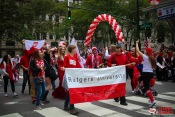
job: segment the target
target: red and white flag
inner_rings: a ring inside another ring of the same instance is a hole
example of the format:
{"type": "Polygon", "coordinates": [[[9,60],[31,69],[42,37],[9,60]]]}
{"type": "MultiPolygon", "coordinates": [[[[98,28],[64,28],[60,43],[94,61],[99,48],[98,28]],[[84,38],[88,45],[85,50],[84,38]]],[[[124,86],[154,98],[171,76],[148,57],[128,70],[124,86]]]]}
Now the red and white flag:
{"type": "Polygon", "coordinates": [[[84,68],[83,59],[80,55],[78,46],[77,46],[75,38],[72,38],[70,45],[75,45],[76,46],[76,50],[77,52],[76,56],[80,65],[81,65],[81,68],[84,68]]]}
{"type": "Polygon", "coordinates": [[[44,45],[45,43],[46,45],[45,40],[25,40],[25,46],[26,50],[30,50],[31,47],[36,47],[34,48],[41,49],[44,45]]]}
{"type": "Polygon", "coordinates": [[[127,95],[126,94],[126,73],[125,66],[116,66],[114,67],[105,68],[99,69],[92,69],[72,68],[66,68],[65,72],[66,76],[67,83],[70,96],[70,103],[72,104],[85,102],[89,102],[107,99],[115,98],[123,96],[127,95]]]}

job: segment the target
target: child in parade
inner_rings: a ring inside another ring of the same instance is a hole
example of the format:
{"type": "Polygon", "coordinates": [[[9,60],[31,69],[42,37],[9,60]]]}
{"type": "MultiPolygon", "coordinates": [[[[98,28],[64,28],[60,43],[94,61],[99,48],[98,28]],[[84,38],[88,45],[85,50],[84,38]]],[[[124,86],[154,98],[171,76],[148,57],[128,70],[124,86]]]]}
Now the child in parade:
{"type": "Polygon", "coordinates": [[[136,41],[136,51],[143,59],[143,67],[141,77],[142,75],[143,80],[144,90],[149,98],[151,102],[149,106],[150,108],[154,106],[156,103],[153,97],[153,95],[151,91],[149,90],[149,86],[151,78],[153,78],[153,70],[155,67],[155,60],[152,54],[152,49],[150,48],[146,48],[143,54],[139,49],[138,45],[138,41],[136,41]]]}

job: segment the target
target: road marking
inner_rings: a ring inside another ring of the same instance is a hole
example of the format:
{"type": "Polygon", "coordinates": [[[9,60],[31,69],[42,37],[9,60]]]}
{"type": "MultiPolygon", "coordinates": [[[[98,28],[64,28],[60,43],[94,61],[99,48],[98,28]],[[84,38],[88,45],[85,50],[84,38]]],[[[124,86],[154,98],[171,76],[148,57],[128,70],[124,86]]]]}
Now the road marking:
{"type": "Polygon", "coordinates": [[[9,105],[10,105],[18,103],[19,102],[8,102],[4,104],[9,105]]]}
{"type": "Polygon", "coordinates": [[[121,113],[114,111],[109,109],[94,105],[95,104],[87,103],[79,103],[81,104],[77,104],[76,103],[75,108],[81,109],[79,110],[84,110],[85,111],[93,114],[98,116],[107,117],[131,117],[131,116],[121,113]]]}
{"type": "Polygon", "coordinates": [[[168,94],[175,95],[175,92],[166,92],[164,93],[161,94],[168,94]]]}
{"type": "MultiPolygon", "coordinates": [[[[150,100],[148,98],[144,98],[136,96],[132,96],[128,97],[125,99],[130,100],[143,103],[149,104],[148,100],[150,100]]],[[[162,101],[155,100],[156,104],[156,106],[165,107],[172,107],[172,109],[175,109],[175,104],[169,103],[162,101]]]]}
{"type": "Polygon", "coordinates": [[[0,117],[24,117],[20,115],[21,114],[15,113],[10,114],[1,116],[0,117]]]}
{"type": "Polygon", "coordinates": [[[41,110],[33,110],[36,112],[44,116],[45,117],[59,117],[57,116],[62,117],[78,117],[73,115],[72,115],[65,111],[55,107],[51,107],[49,108],[45,108],[41,110]]]}
{"type": "Polygon", "coordinates": [[[162,82],[160,82],[156,81],[155,84],[158,85],[162,85],[162,82]]]}
{"type": "Polygon", "coordinates": [[[100,102],[114,106],[128,110],[135,111],[135,112],[147,115],[151,115],[150,114],[148,111],[148,110],[142,108],[146,108],[144,107],[139,105],[128,103],[128,106],[121,105],[115,102],[113,101],[115,100],[102,100],[104,101],[100,101],[100,102]]]}
{"type": "Polygon", "coordinates": [[[175,97],[163,95],[162,94],[158,94],[157,98],[156,96],[155,99],[158,98],[164,99],[172,101],[175,101],[175,97]]]}

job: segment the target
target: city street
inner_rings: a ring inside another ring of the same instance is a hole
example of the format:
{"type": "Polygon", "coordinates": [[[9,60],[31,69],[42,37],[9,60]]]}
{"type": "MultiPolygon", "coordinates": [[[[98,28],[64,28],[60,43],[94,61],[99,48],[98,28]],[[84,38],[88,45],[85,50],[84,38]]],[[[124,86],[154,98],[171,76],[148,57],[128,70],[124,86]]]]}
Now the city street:
{"type": "MultiPolygon", "coordinates": [[[[3,88],[3,82],[1,78],[0,80],[0,117],[76,117],[76,116],[71,115],[63,110],[64,100],[56,99],[54,99],[51,95],[52,90],[50,90],[49,97],[50,103],[44,105],[42,110],[34,110],[36,109],[35,105],[32,104],[30,97],[28,94],[28,90],[26,90],[25,94],[21,95],[21,89],[22,79],[17,83],[16,84],[16,92],[20,95],[16,98],[13,97],[13,96],[11,92],[10,85],[9,83],[8,92],[8,97],[4,97],[3,88]]],[[[152,115],[149,113],[148,102],[148,98],[146,98],[142,96],[137,96],[131,92],[130,84],[130,80],[127,80],[127,97],[128,106],[123,106],[118,103],[114,102],[114,100],[113,99],[109,100],[97,101],[99,102],[85,103],[75,104],[76,109],[80,112],[78,115],[78,117],[97,117],[101,116],[102,117],[148,117],[152,115]]],[[[175,113],[175,94],[174,87],[175,89],[175,84],[169,81],[170,82],[156,82],[155,90],[159,93],[157,97],[155,97],[156,101],[156,106],[157,112],[164,107],[168,107],[172,108],[174,113],[175,113]]],[[[171,117],[175,117],[175,115],[164,115],[165,116],[171,117]]],[[[160,116],[160,115],[154,115],[156,116],[160,116]]],[[[163,115],[162,114],[161,117],[163,117],[163,115]]]]}

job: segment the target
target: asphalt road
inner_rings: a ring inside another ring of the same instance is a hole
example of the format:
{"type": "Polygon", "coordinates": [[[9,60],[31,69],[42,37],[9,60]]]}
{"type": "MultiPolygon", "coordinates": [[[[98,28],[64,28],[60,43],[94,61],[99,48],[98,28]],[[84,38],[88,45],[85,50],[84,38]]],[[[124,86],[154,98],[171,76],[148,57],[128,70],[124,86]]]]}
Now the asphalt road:
{"type": "MultiPolygon", "coordinates": [[[[25,93],[23,95],[19,92],[21,92],[22,79],[17,83],[15,84],[16,88],[16,92],[20,95],[16,98],[14,98],[12,93],[11,92],[10,84],[9,82],[8,93],[8,97],[4,97],[3,88],[3,82],[1,78],[0,80],[0,117],[77,117],[72,115],[71,115],[63,110],[64,100],[56,99],[51,96],[51,92],[54,90],[50,90],[49,96],[48,98],[51,102],[48,104],[43,105],[43,110],[35,110],[36,106],[31,103],[31,99],[28,93],[28,88],[25,93]]],[[[114,102],[114,100],[105,100],[96,102],[88,103],[75,104],[76,109],[80,112],[77,116],[80,117],[134,117],[148,117],[152,115],[149,112],[148,103],[148,99],[143,96],[138,96],[132,93],[131,91],[130,80],[127,80],[127,97],[126,97],[128,104],[128,106],[123,106],[118,103],[114,102]]],[[[160,112],[163,107],[167,108],[168,106],[175,114],[175,83],[173,83],[169,81],[170,82],[156,82],[155,90],[160,94],[155,98],[156,102],[156,106],[157,112],[160,112]]],[[[155,116],[161,116],[175,117],[175,115],[167,115],[171,112],[167,111],[166,110],[166,115],[160,115],[161,113],[154,115],[155,116]]]]}

